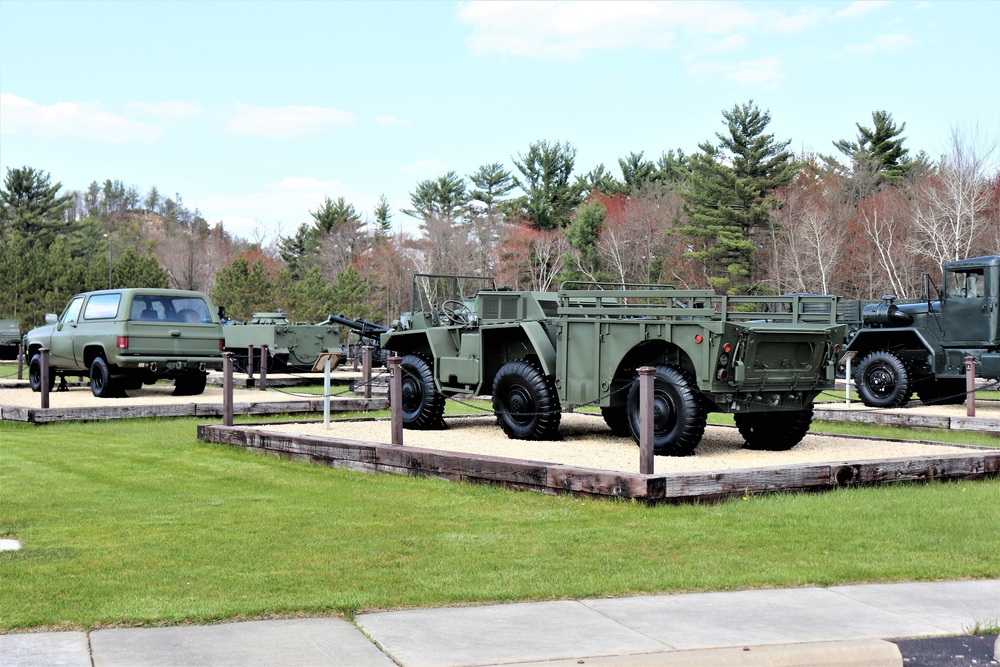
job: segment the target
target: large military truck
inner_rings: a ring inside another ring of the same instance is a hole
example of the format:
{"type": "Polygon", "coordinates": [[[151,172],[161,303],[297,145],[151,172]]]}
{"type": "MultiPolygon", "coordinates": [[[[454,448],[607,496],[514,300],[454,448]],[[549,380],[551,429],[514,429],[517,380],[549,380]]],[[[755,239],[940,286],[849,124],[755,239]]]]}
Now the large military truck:
{"type": "Polygon", "coordinates": [[[286,314],[280,312],[257,312],[245,323],[229,323],[223,327],[226,350],[233,353],[237,367],[248,369],[249,346],[253,346],[256,355],[264,344],[268,346],[268,371],[308,372],[317,370],[317,364],[330,357],[334,368],[339,361],[341,353],[339,327],[330,318],[318,323],[290,322],[286,314]]]}
{"type": "Polygon", "coordinates": [[[790,449],[802,439],[812,422],[812,402],[820,392],[834,388],[836,359],[846,328],[837,324],[835,296],[722,297],[709,290],[679,290],[667,285],[620,285],[596,283],[565,283],[558,292],[515,291],[497,287],[491,278],[419,275],[413,279],[414,310],[403,314],[381,338],[382,347],[402,355],[402,407],[404,428],[425,429],[441,427],[445,398],[459,394],[492,395],[493,409],[504,432],[513,439],[557,439],[562,405],[598,405],[612,432],[639,440],[638,367],[654,366],[654,451],[662,455],[692,454],[704,432],[708,412],[731,412],[749,448],[769,450],[790,449]]]}
{"type": "Polygon", "coordinates": [[[849,326],[845,352],[853,352],[857,361],[855,379],[859,396],[866,406],[886,408],[906,405],[914,391],[922,402],[930,404],[962,403],[966,398],[965,357],[975,358],[977,376],[985,379],[1000,380],[1000,256],[987,256],[950,262],[943,264],[940,288],[928,274],[923,274],[922,298],[908,303],[897,302],[894,295],[886,295],[881,302],[848,301],[840,304],[841,320],[849,326]]]}
{"type": "Polygon", "coordinates": [[[44,382],[51,391],[57,376],[75,375],[88,376],[93,394],[102,398],[126,396],[125,391],[161,380],[174,380],[174,395],[198,395],[205,390],[207,370],[221,370],[223,342],[221,327],[214,306],[207,295],[195,291],[128,288],[83,293],[73,296],[61,315],[46,314],[46,324],[25,333],[23,341],[26,356],[29,360],[29,385],[33,391],[41,391],[44,382]],[[42,377],[41,348],[49,349],[48,376],[42,377]]]}
{"type": "Polygon", "coordinates": [[[19,327],[19,321],[15,319],[0,319],[0,359],[16,359],[21,341],[21,335],[19,327]]]}

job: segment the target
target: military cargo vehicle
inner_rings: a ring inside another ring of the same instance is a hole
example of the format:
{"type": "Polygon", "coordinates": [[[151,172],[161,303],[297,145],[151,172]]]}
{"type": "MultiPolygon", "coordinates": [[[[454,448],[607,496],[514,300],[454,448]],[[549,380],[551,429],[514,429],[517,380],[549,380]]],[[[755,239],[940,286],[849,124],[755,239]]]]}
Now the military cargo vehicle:
{"type": "Polygon", "coordinates": [[[253,345],[257,367],[259,351],[264,344],[268,346],[268,371],[282,371],[303,372],[316,370],[315,365],[325,355],[338,355],[331,364],[335,367],[341,352],[338,327],[329,319],[316,324],[300,322],[291,323],[285,313],[279,312],[256,312],[245,324],[231,323],[223,327],[226,350],[232,352],[238,368],[248,369],[248,346],[253,345]]]}
{"type": "Polygon", "coordinates": [[[597,405],[614,433],[639,439],[638,367],[654,366],[654,451],[662,455],[692,454],[704,432],[708,412],[731,412],[749,448],[782,451],[799,443],[811,424],[813,399],[822,391],[834,388],[836,356],[846,328],[837,324],[835,296],[721,297],[710,290],[679,290],[669,285],[619,285],[603,283],[564,283],[558,292],[516,291],[497,287],[492,279],[456,276],[417,275],[413,283],[414,310],[403,314],[381,338],[382,347],[402,355],[402,407],[404,428],[424,429],[441,427],[445,397],[457,395],[492,395],[493,409],[504,432],[511,438],[530,440],[558,438],[561,405],[597,405]]]}
{"type": "Polygon", "coordinates": [[[46,315],[46,325],[27,332],[24,337],[25,356],[29,359],[29,385],[33,391],[40,392],[44,381],[51,390],[56,376],[74,375],[89,376],[93,395],[104,398],[124,396],[127,389],[138,389],[163,378],[175,381],[174,395],[198,395],[205,389],[207,370],[221,370],[223,342],[221,327],[212,302],[207,295],[193,291],[131,288],[98,291],[74,295],[59,318],[54,314],[46,315]],[[49,374],[43,379],[40,351],[43,347],[49,349],[49,374]]]}
{"type": "Polygon", "coordinates": [[[21,339],[21,335],[19,327],[19,321],[15,319],[0,319],[0,359],[16,359],[21,339]]]}
{"type": "Polygon", "coordinates": [[[932,404],[961,403],[966,399],[965,356],[975,357],[977,377],[1000,380],[1000,256],[987,256],[944,263],[939,287],[927,273],[923,275],[922,299],[902,304],[892,295],[885,296],[881,302],[847,301],[840,305],[841,318],[849,327],[845,351],[857,353],[855,378],[860,399],[869,407],[896,407],[906,404],[915,391],[922,402],[932,404]]]}

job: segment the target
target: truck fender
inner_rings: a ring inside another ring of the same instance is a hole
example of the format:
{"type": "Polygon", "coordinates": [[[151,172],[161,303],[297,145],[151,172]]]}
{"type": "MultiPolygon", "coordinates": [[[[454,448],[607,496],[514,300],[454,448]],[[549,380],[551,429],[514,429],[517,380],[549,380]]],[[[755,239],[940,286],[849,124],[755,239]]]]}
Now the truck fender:
{"type": "Polygon", "coordinates": [[[545,375],[554,375],[556,371],[556,351],[554,346],[541,323],[536,321],[521,322],[521,328],[524,332],[531,346],[536,352],[542,370],[545,375]]]}
{"type": "Polygon", "coordinates": [[[858,353],[858,361],[872,351],[884,349],[889,350],[902,348],[908,351],[922,351],[928,355],[928,362],[933,369],[935,361],[935,346],[927,340],[923,331],[911,329],[861,329],[845,348],[843,352],[854,351],[858,353]]]}

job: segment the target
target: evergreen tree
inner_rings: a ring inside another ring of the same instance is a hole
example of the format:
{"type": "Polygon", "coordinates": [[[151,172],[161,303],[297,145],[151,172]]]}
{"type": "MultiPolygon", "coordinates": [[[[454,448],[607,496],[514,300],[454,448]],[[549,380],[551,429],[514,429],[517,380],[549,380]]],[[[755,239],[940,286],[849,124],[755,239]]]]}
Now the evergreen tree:
{"type": "Polygon", "coordinates": [[[521,174],[521,178],[514,178],[516,184],[524,193],[519,203],[536,229],[543,231],[563,228],[569,224],[570,214],[582,199],[581,188],[571,180],[577,150],[570,144],[558,142],[551,144],[543,140],[530,145],[527,155],[521,155],[513,162],[521,174]]]}
{"type": "Polygon", "coordinates": [[[362,318],[373,321],[379,319],[381,315],[372,301],[370,287],[357,269],[353,266],[348,266],[339,272],[333,290],[333,311],[337,314],[343,314],[352,319],[362,318]]]}
{"type": "Polygon", "coordinates": [[[483,204],[487,217],[492,215],[503,197],[507,196],[515,186],[514,180],[509,172],[499,163],[483,164],[469,178],[475,187],[469,195],[472,201],[477,201],[483,204]]]}
{"type": "Polygon", "coordinates": [[[589,193],[598,192],[611,196],[624,190],[624,186],[613,175],[609,173],[603,163],[582,177],[577,176],[576,186],[582,193],[589,193]]]}
{"type": "Polygon", "coordinates": [[[303,222],[297,229],[294,235],[290,237],[280,237],[278,241],[279,256],[285,261],[293,278],[298,279],[308,271],[310,253],[315,251],[315,247],[311,246],[310,226],[303,222]]]}
{"type": "Polygon", "coordinates": [[[245,257],[239,256],[229,265],[221,269],[216,276],[216,282],[211,294],[214,304],[225,307],[228,316],[235,320],[244,320],[250,318],[255,311],[268,310],[273,306],[272,285],[269,273],[261,260],[255,259],[252,266],[245,257]]]}
{"type": "Polygon", "coordinates": [[[322,274],[318,267],[312,267],[302,279],[294,283],[293,300],[288,307],[289,317],[297,321],[305,321],[316,322],[326,318],[330,314],[334,314],[334,289],[322,274]]]}
{"type": "Polygon", "coordinates": [[[901,136],[906,124],[898,126],[893,122],[891,114],[883,110],[877,110],[872,113],[873,127],[868,129],[857,122],[858,136],[856,142],[844,139],[834,142],[834,146],[852,161],[852,170],[860,177],[870,174],[874,176],[871,187],[863,188],[857,194],[858,199],[863,198],[882,185],[897,182],[904,178],[921,161],[908,159],[908,150],[903,145],[905,137],[901,136]]]}
{"type": "Polygon", "coordinates": [[[644,152],[636,153],[632,152],[627,158],[618,160],[623,177],[623,192],[630,196],[635,194],[644,187],[656,180],[657,172],[656,166],[652,162],[643,159],[644,152]]]}
{"type": "Polygon", "coordinates": [[[705,262],[710,285],[736,293],[747,291],[755,286],[756,270],[754,255],[757,249],[755,233],[770,228],[770,211],[782,204],[773,194],[775,190],[790,183],[799,167],[786,149],[791,141],[775,142],[773,134],[764,134],[770,119],[769,112],[759,110],[752,101],[722,112],[728,133],[717,133],[718,147],[707,141],[698,145],[702,152],[690,157],[691,175],[689,186],[684,193],[687,224],[680,230],[694,239],[695,249],[686,256],[705,262]]]}
{"type": "Polygon", "coordinates": [[[469,197],[466,191],[465,181],[452,170],[436,179],[429,179],[418,183],[415,191],[410,194],[412,209],[404,209],[402,212],[413,217],[419,218],[424,221],[434,218],[453,221],[457,219],[469,201],[469,197]]]}
{"type": "Polygon", "coordinates": [[[382,238],[388,237],[391,233],[391,224],[392,212],[388,201],[384,194],[382,194],[374,210],[375,226],[375,236],[382,238]]]}
{"type": "Polygon", "coordinates": [[[7,169],[5,181],[0,193],[0,230],[10,227],[18,228],[34,242],[47,247],[59,235],[69,231],[74,224],[67,219],[67,212],[72,203],[72,196],[68,194],[60,196],[61,183],[50,184],[50,174],[25,166],[17,169],[7,169]]]}
{"type": "Polygon", "coordinates": [[[580,254],[580,269],[592,279],[597,279],[599,259],[596,245],[607,214],[605,207],[600,201],[592,200],[580,205],[564,233],[567,242],[580,254]]]}

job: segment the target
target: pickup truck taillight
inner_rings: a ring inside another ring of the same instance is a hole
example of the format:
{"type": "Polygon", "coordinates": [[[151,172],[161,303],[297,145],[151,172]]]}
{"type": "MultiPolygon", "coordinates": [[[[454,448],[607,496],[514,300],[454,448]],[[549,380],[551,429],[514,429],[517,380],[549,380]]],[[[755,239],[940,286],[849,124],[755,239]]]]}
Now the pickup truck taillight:
{"type": "Polygon", "coordinates": [[[128,336],[118,336],[116,340],[116,345],[117,349],[128,349],[128,336]]]}
{"type": "Polygon", "coordinates": [[[221,351],[225,351],[225,339],[220,339],[219,342],[219,350],[221,351]]]}

